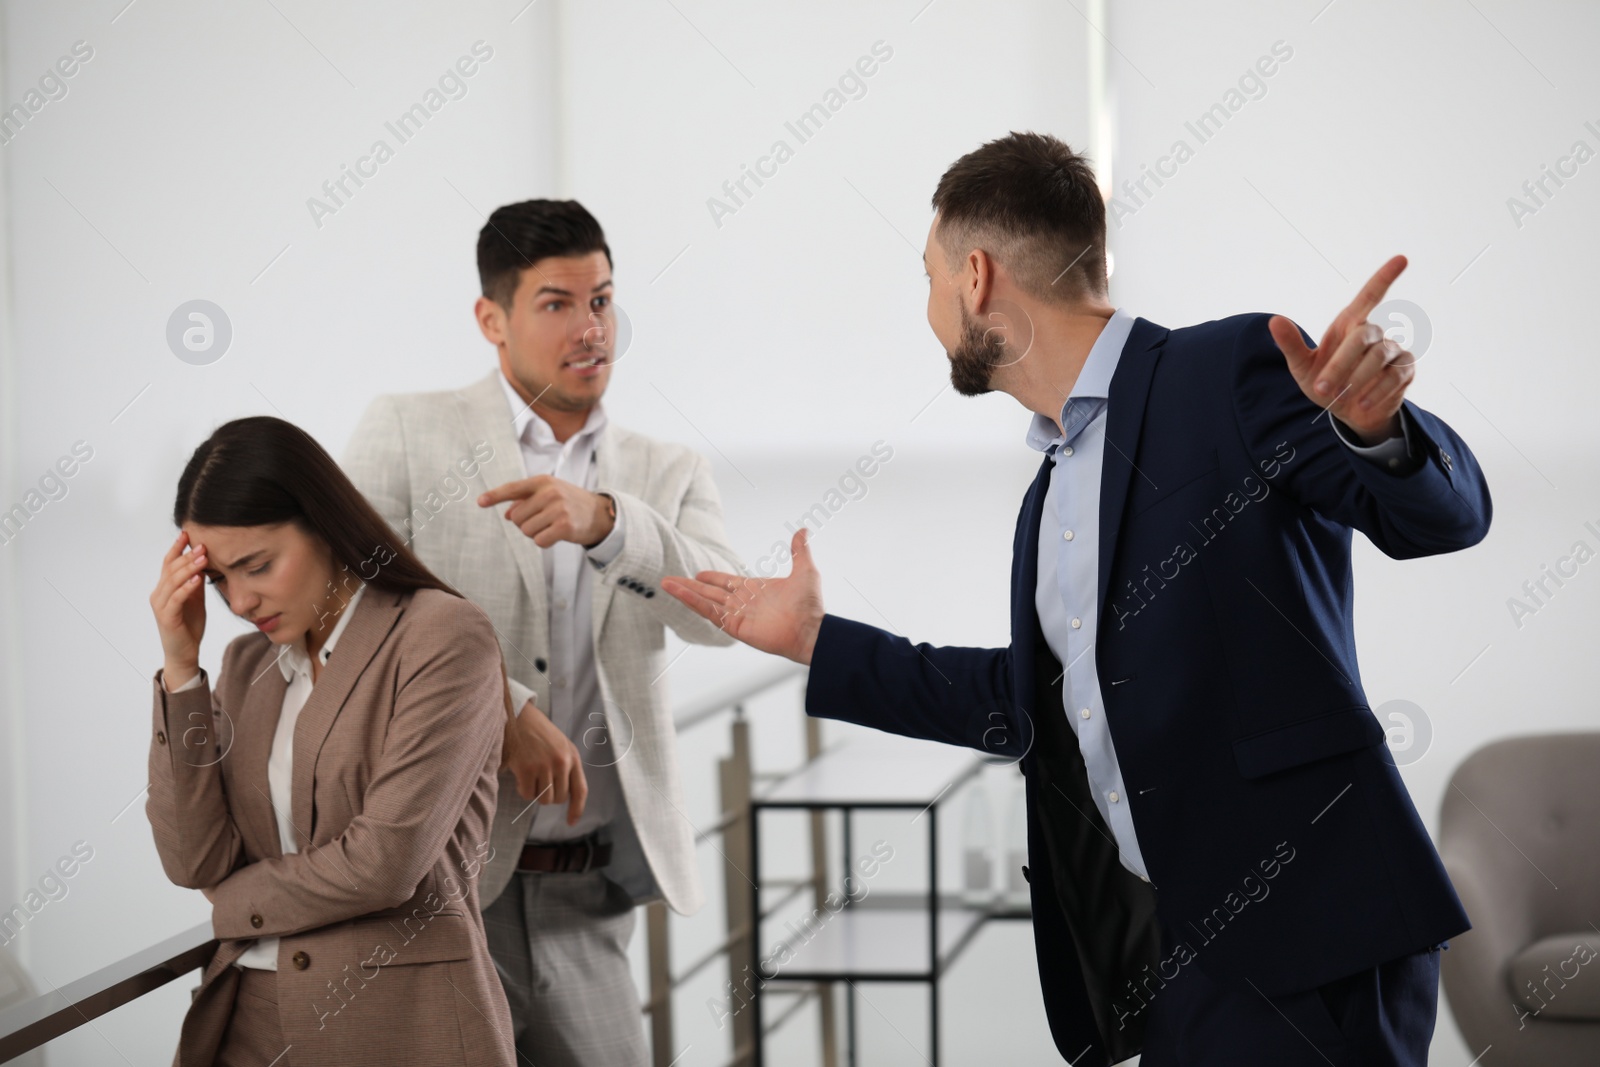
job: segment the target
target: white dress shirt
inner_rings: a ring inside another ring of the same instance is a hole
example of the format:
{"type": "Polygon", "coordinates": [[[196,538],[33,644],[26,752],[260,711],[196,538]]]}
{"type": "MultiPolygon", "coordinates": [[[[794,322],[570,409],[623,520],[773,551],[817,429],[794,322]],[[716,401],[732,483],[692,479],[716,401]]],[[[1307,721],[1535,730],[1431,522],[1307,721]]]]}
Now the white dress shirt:
{"type": "MultiPolygon", "coordinates": [[[[588,789],[584,812],[575,826],[566,825],[567,805],[540,803],[535,810],[528,834],[529,841],[552,842],[584,837],[625,813],[597,671],[592,630],[593,570],[613,560],[622,549],[625,534],[620,511],[612,531],[592,549],[565,540],[543,550],[550,642],[550,708],[542,709],[578,749],[588,789]],[[584,566],[586,556],[593,566],[584,566]]],[[[590,411],[584,426],[564,442],[557,441],[549,424],[520,397],[502,373],[500,380],[513,416],[513,434],[519,441],[525,476],[550,475],[593,492],[597,477],[596,444],[607,417],[599,402],[590,411]]]]}
{"type": "MultiPolygon", "coordinates": [[[[1062,678],[1062,706],[1078,740],[1096,806],[1115,839],[1124,868],[1149,881],[1106,717],[1094,653],[1097,629],[1100,488],[1109,387],[1135,318],[1119,307],[1098,336],[1061,410],[1061,432],[1054,420],[1035,413],[1027,434],[1027,445],[1052,457],[1052,466],[1040,519],[1035,604],[1046,642],[1065,668],[1062,678]]],[[[1368,448],[1350,443],[1330,417],[1336,436],[1352,451],[1372,461],[1396,465],[1410,450],[1409,423],[1403,419],[1404,434],[1368,448]]]]}
{"type": "MultiPolygon", "coordinates": [[[[291,819],[291,789],[293,773],[293,740],[298,717],[313,688],[310,659],[303,634],[299,641],[282,647],[276,661],[287,683],[267,764],[270,799],[275,812],[281,851],[285,854],[298,852],[296,834],[291,819]]],[[[277,971],[278,937],[270,936],[257,939],[237,960],[239,966],[277,971]]],[[[324,669],[366,588],[362,583],[345,603],[336,623],[317,653],[319,666],[324,669]]],[[[198,687],[202,676],[198,674],[174,693],[198,687]]]]}

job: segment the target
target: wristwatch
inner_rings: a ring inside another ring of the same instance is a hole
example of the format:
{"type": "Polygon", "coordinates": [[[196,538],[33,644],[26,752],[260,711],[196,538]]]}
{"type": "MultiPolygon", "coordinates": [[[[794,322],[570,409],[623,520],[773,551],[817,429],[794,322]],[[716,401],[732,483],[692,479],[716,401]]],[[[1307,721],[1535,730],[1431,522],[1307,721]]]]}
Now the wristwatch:
{"type": "MultiPolygon", "coordinates": [[[[614,529],[617,513],[614,497],[610,494],[605,492],[597,492],[597,495],[602,497],[606,500],[608,516],[612,520],[613,528],[614,529]]],[[[587,550],[594,548],[604,540],[603,537],[592,544],[582,546],[587,550]]]]}

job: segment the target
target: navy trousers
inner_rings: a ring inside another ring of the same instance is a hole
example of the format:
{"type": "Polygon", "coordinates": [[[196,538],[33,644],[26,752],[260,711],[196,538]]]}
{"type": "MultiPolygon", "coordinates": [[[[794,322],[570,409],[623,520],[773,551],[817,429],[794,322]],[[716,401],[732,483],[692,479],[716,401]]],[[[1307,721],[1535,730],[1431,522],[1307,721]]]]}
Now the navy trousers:
{"type": "Polygon", "coordinates": [[[1440,947],[1390,961],[1302,993],[1269,998],[1249,986],[1220,985],[1198,968],[1204,958],[1193,959],[1151,999],[1140,1067],[1425,1067],[1437,1013],[1440,947]]]}

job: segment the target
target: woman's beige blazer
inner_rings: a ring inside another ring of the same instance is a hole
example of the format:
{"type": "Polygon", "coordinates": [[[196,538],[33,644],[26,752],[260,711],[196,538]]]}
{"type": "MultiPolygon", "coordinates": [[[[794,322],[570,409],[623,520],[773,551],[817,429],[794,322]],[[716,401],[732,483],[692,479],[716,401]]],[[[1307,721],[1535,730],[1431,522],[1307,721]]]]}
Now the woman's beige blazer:
{"type": "Polygon", "coordinates": [[[294,1067],[372,1063],[512,1065],[512,1023],[481,925],[476,878],[488,858],[505,718],[505,684],[496,634],[484,613],[468,601],[434,589],[397,593],[369,586],[299,716],[293,737],[292,814],[299,852],[282,853],[268,786],[267,762],[287,682],[274,662],[280,648],[259,632],[237,637],[225,649],[219,682],[170,695],[156,675],[147,810],[162,863],[173,883],[214,890],[213,929],[220,942],[182,1025],[175,1067],[209,1066],[231,1016],[239,972],[232,965],[253,938],[277,935],[280,1024],[294,1067]]]}

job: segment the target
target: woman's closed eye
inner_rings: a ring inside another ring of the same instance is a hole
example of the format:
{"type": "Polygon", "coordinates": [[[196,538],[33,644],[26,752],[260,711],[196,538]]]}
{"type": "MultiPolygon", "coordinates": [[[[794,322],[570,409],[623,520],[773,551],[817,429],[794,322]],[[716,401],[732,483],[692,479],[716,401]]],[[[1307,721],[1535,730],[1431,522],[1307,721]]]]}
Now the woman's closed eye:
{"type": "MultiPolygon", "coordinates": [[[[245,572],[249,576],[259,576],[265,573],[270,567],[270,560],[257,568],[245,572]]],[[[215,586],[220,584],[226,581],[226,576],[219,575],[215,577],[207,579],[208,584],[215,586]]]]}

